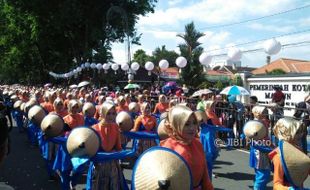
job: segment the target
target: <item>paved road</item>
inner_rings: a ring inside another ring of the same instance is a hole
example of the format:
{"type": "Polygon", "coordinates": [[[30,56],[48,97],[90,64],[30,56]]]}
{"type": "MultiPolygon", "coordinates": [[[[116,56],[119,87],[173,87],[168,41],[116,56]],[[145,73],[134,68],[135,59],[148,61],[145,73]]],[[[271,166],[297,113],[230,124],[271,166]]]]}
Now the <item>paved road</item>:
{"type": "MultiPolygon", "coordinates": [[[[48,182],[48,177],[44,167],[44,163],[40,156],[38,148],[31,148],[27,142],[26,133],[21,134],[17,132],[15,127],[11,133],[12,143],[11,153],[7,158],[4,164],[0,168],[0,182],[4,182],[12,186],[17,190],[53,190],[60,189],[59,182],[48,182]]],[[[215,189],[220,190],[226,189],[233,190],[241,190],[252,189],[254,175],[254,171],[248,167],[249,154],[244,151],[222,149],[214,170],[218,177],[213,179],[213,182],[215,189]]],[[[131,170],[125,170],[124,172],[129,185],[131,180],[131,170]]],[[[84,189],[85,185],[85,178],[82,178],[77,188],[80,190],[84,189]]],[[[310,187],[310,179],[309,177],[305,183],[305,187],[310,187]]],[[[272,189],[271,181],[268,185],[268,189],[272,189]]]]}

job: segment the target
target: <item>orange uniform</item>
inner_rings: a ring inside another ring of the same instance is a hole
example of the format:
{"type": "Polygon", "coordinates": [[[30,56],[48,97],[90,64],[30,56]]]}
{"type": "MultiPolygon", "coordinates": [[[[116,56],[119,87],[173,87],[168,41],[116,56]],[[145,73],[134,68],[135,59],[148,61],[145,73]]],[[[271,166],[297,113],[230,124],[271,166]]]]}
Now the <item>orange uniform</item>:
{"type": "Polygon", "coordinates": [[[118,126],[116,123],[112,123],[106,124],[99,123],[91,127],[97,131],[101,138],[101,146],[104,151],[109,152],[115,151],[119,151],[122,149],[121,146],[121,142],[120,135],[119,131],[118,126]]]}
{"type": "Polygon", "coordinates": [[[62,111],[58,112],[54,111],[49,113],[53,113],[58,115],[63,118],[68,115],[68,111],[64,109],[62,111]]]}
{"type": "Polygon", "coordinates": [[[274,167],[274,173],[273,182],[274,184],[273,189],[276,190],[288,190],[290,186],[288,182],[284,180],[284,171],[281,163],[279,150],[278,148],[269,153],[269,155],[270,160],[272,160],[274,167]]]}
{"type": "Polygon", "coordinates": [[[54,111],[54,108],[52,103],[48,102],[45,102],[40,105],[45,109],[45,110],[49,112],[49,113],[54,111]]]}
{"type": "Polygon", "coordinates": [[[133,131],[139,131],[139,129],[142,123],[143,127],[144,125],[145,131],[149,132],[153,130],[154,127],[156,127],[156,118],[154,116],[148,115],[141,115],[136,118],[134,126],[133,131]]]}
{"type": "Polygon", "coordinates": [[[185,144],[183,144],[180,142],[172,138],[168,138],[168,139],[161,141],[160,145],[163,147],[169,148],[175,151],[183,157],[186,161],[191,171],[193,180],[194,189],[211,190],[213,190],[213,186],[211,182],[208,174],[208,170],[202,145],[199,141],[198,139],[194,139],[189,145],[185,144]]]}
{"type": "Polygon", "coordinates": [[[153,113],[156,114],[159,112],[160,113],[166,112],[168,110],[169,106],[169,104],[168,103],[164,103],[158,102],[160,103],[157,103],[154,109],[153,113]]]}
{"type": "Polygon", "coordinates": [[[116,109],[117,114],[118,113],[122,111],[130,112],[129,111],[129,110],[128,106],[124,105],[125,106],[117,106],[116,109]]]}
{"type": "Polygon", "coordinates": [[[79,126],[83,126],[84,124],[84,119],[83,115],[78,113],[79,114],[69,114],[63,118],[65,123],[68,124],[71,129],[72,129],[79,126]]]}

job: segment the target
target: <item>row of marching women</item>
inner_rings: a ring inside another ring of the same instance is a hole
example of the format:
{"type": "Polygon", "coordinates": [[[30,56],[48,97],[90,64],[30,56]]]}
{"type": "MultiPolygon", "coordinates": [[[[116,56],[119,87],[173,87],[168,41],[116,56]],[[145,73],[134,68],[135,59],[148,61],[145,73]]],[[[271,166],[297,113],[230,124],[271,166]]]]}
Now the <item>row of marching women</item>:
{"type": "MultiPolygon", "coordinates": [[[[123,173],[122,167],[127,160],[134,160],[135,164],[132,175],[131,189],[212,189],[213,164],[219,154],[219,148],[215,144],[215,139],[221,135],[232,137],[232,129],[225,127],[216,114],[215,107],[217,102],[210,99],[201,104],[202,109],[194,110],[188,106],[186,102],[180,103],[174,100],[168,100],[165,95],[160,95],[157,103],[153,109],[147,92],[139,93],[125,94],[110,92],[103,90],[96,91],[89,88],[82,87],[78,89],[71,90],[59,89],[38,89],[34,88],[14,89],[5,89],[13,92],[10,97],[13,107],[13,116],[20,130],[26,129],[29,140],[32,146],[38,145],[46,164],[46,168],[51,180],[60,176],[62,190],[74,189],[79,179],[83,173],[87,173],[86,189],[128,189],[123,173]]],[[[251,141],[250,166],[255,169],[254,189],[265,189],[270,177],[270,172],[274,171],[274,189],[304,189],[303,184],[310,171],[310,158],[298,148],[305,126],[298,120],[285,118],[278,120],[274,127],[274,133],[279,141],[278,145],[269,145],[268,121],[265,116],[266,109],[257,105],[251,110],[255,118],[247,122],[243,128],[244,137],[251,141]]]]}

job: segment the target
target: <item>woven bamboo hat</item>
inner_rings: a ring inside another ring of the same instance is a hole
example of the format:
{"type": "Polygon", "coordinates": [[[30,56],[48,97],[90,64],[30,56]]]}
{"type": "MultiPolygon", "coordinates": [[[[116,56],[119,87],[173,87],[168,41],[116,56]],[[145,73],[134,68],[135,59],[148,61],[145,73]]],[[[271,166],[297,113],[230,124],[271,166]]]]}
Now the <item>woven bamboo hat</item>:
{"type": "Polygon", "coordinates": [[[244,131],[245,136],[251,139],[258,140],[265,138],[267,135],[267,129],[262,122],[255,120],[251,120],[246,123],[243,128],[243,133],[244,131]]]}
{"type": "Polygon", "coordinates": [[[135,165],[132,176],[132,189],[141,190],[167,189],[172,190],[187,190],[192,189],[192,185],[191,174],[190,170],[185,161],[181,156],[172,150],[162,147],[154,147],[149,149],[140,156],[135,165]]]}
{"type": "Polygon", "coordinates": [[[14,110],[15,109],[19,109],[21,105],[23,102],[21,100],[17,100],[13,105],[14,110]]]}
{"type": "Polygon", "coordinates": [[[32,98],[27,102],[25,103],[23,111],[27,114],[28,114],[29,109],[33,106],[37,104],[37,101],[33,98],[32,98]]]}
{"type": "Polygon", "coordinates": [[[166,124],[166,119],[162,119],[164,120],[161,120],[157,128],[157,132],[160,139],[161,140],[167,139],[169,137],[166,127],[165,122],[166,124]]]}
{"type": "Polygon", "coordinates": [[[207,123],[208,118],[205,112],[200,110],[196,111],[195,112],[196,117],[198,121],[198,122],[205,123],[207,123]]]}
{"type": "Polygon", "coordinates": [[[307,178],[309,174],[310,168],[310,158],[305,154],[297,148],[291,144],[283,140],[279,143],[280,154],[280,158],[282,166],[284,170],[285,175],[289,182],[294,186],[298,187],[302,187],[304,182],[307,178]]]}
{"type": "Polygon", "coordinates": [[[49,137],[54,137],[58,136],[62,133],[64,126],[64,122],[62,118],[59,115],[55,114],[49,114],[42,120],[41,125],[41,130],[49,137]]]}
{"type": "Polygon", "coordinates": [[[87,115],[93,117],[96,111],[96,110],[95,106],[91,103],[90,102],[86,102],[84,105],[82,110],[83,114],[83,115],[87,115]]]}
{"type": "Polygon", "coordinates": [[[119,127],[121,130],[122,131],[128,131],[132,129],[134,124],[132,119],[129,113],[124,111],[122,111],[118,113],[116,117],[116,122],[119,127]]]}
{"type": "Polygon", "coordinates": [[[46,115],[45,111],[44,110],[41,106],[35,105],[31,107],[28,113],[28,119],[30,120],[39,126],[46,115]]]}
{"type": "Polygon", "coordinates": [[[73,157],[91,157],[95,155],[99,149],[100,145],[100,138],[98,134],[96,133],[94,129],[86,127],[78,127],[73,129],[68,137],[66,146],[67,146],[68,153],[73,157]]]}
{"type": "Polygon", "coordinates": [[[300,129],[300,128],[304,127],[302,123],[302,122],[299,121],[292,118],[282,118],[278,120],[273,129],[274,130],[274,134],[279,140],[283,140],[290,141],[294,139],[297,133],[300,129]]]}
{"type": "Polygon", "coordinates": [[[132,103],[129,103],[128,107],[130,112],[134,112],[135,113],[140,111],[139,105],[135,102],[130,102],[132,103]]]}
{"type": "Polygon", "coordinates": [[[161,113],[160,117],[160,121],[168,117],[168,112],[165,112],[161,113]]]}

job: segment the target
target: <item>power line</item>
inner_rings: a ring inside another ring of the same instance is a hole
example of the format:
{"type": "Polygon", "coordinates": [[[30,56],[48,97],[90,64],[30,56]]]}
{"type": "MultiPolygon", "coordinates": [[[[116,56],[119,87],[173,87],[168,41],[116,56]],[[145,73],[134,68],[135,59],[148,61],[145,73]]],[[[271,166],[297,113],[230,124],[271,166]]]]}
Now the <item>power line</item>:
{"type": "Polygon", "coordinates": [[[230,26],[237,25],[245,23],[259,20],[267,18],[272,17],[279,15],[284,14],[295,11],[303,9],[308,8],[310,7],[310,4],[300,7],[295,8],[273,14],[260,17],[251,19],[245,20],[238,22],[231,23],[227,24],[218,25],[207,27],[199,28],[199,30],[211,29],[218,28],[228,27],[230,26]]]}
{"type": "Polygon", "coordinates": [[[243,43],[237,44],[229,47],[221,48],[205,51],[206,52],[210,52],[215,51],[228,49],[228,48],[240,46],[245,45],[251,44],[259,42],[268,40],[270,39],[283,37],[302,33],[310,32],[310,29],[305,29],[307,30],[298,31],[289,33],[276,36],[262,39],[257,40],[243,43]]]}

